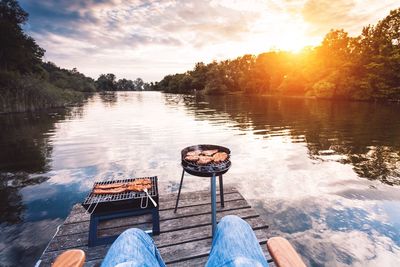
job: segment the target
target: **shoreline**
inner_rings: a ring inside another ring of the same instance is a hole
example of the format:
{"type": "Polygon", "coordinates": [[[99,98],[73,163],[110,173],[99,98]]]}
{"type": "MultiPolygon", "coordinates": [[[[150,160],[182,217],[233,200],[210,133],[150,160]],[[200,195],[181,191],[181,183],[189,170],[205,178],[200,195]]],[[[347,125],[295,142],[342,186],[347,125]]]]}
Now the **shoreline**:
{"type": "MultiPolygon", "coordinates": [[[[324,98],[312,96],[286,95],[262,94],[261,95],[255,94],[246,94],[242,92],[233,92],[225,94],[206,94],[200,91],[197,91],[189,93],[179,93],[159,91],[150,90],[146,91],[132,91],[122,90],[120,91],[115,91],[95,92],[98,93],[107,93],[130,92],[157,92],[170,94],[174,94],[202,96],[214,97],[216,96],[220,97],[225,96],[243,96],[252,97],[275,98],[297,99],[314,100],[319,101],[342,102],[353,102],[376,103],[385,103],[400,104],[400,99],[397,100],[393,99],[380,99],[358,100],[354,99],[334,98],[324,98]]],[[[81,92],[85,98],[83,100],[72,103],[65,103],[61,105],[50,106],[46,107],[42,107],[33,109],[16,111],[10,111],[0,112],[0,116],[5,115],[17,114],[24,113],[33,113],[47,111],[55,109],[64,109],[70,107],[74,107],[78,106],[84,102],[90,97],[96,93],[90,92],[81,92]]]]}
{"type": "MultiPolygon", "coordinates": [[[[303,99],[314,100],[319,100],[337,102],[354,102],[377,103],[391,103],[400,104],[400,99],[364,99],[366,100],[358,99],[336,98],[326,98],[313,96],[291,95],[264,94],[247,94],[243,92],[239,91],[240,92],[232,92],[224,94],[206,94],[200,91],[195,91],[197,92],[187,93],[189,94],[168,92],[168,93],[173,94],[195,95],[212,96],[243,96],[260,97],[283,98],[303,99]]],[[[164,92],[165,94],[164,90],[159,92],[164,92]]]]}

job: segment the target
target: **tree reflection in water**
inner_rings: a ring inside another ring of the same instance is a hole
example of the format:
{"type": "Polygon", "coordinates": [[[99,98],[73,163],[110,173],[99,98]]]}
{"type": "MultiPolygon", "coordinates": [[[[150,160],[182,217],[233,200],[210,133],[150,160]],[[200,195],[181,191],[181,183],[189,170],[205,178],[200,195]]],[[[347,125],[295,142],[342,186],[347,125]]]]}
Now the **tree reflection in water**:
{"type": "Polygon", "coordinates": [[[318,160],[328,160],[334,154],[338,161],[344,164],[351,164],[355,172],[361,177],[373,180],[377,180],[389,185],[400,185],[400,118],[398,114],[399,104],[388,104],[353,102],[342,102],[307,100],[292,98],[250,97],[228,96],[224,98],[198,95],[176,96],[166,94],[166,104],[176,104],[177,99],[183,102],[199,121],[216,114],[218,118],[228,118],[233,121],[238,122],[237,127],[243,130],[251,131],[256,135],[261,135],[265,138],[277,135],[289,135],[293,142],[300,141],[306,142],[310,158],[318,160]]]}
{"type": "Polygon", "coordinates": [[[20,191],[23,187],[41,184],[50,178],[42,175],[50,170],[51,155],[53,148],[48,135],[54,132],[56,123],[67,118],[82,116],[82,106],[68,109],[59,109],[43,112],[0,115],[0,124],[2,127],[0,134],[0,223],[6,223],[13,224],[22,222],[23,212],[25,209],[20,191]]]}
{"type": "Polygon", "coordinates": [[[102,92],[98,94],[103,104],[110,107],[116,104],[118,100],[118,94],[116,92],[112,91],[105,91],[107,92],[102,92]]]}

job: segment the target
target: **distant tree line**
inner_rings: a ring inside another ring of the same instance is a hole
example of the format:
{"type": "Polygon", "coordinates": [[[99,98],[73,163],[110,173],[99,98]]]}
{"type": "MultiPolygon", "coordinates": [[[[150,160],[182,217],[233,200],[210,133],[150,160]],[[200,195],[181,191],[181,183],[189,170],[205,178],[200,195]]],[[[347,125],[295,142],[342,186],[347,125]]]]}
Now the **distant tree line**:
{"type": "Polygon", "coordinates": [[[123,79],[116,81],[114,74],[101,75],[96,81],[79,72],[74,68],[71,70],[64,69],[57,66],[51,62],[43,62],[43,58],[45,51],[36,43],[34,39],[23,32],[22,27],[28,20],[28,13],[23,10],[16,0],[0,0],[0,113],[5,112],[31,111],[44,108],[53,107],[58,107],[76,103],[84,99],[85,95],[84,92],[93,92],[107,90],[150,90],[150,84],[145,83],[139,78],[134,81],[123,79]]]}
{"type": "Polygon", "coordinates": [[[277,95],[315,96],[320,98],[366,100],[377,100],[381,99],[400,100],[400,8],[391,11],[389,15],[374,26],[370,25],[363,28],[362,32],[359,36],[351,37],[343,30],[331,30],[325,37],[319,46],[306,48],[298,53],[283,51],[272,51],[256,55],[245,55],[232,60],[214,61],[208,64],[196,63],[194,69],[183,73],[165,76],[162,80],[153,84],[151,89],[168,92],[181,93],[201,92],[207,94],[220,94],[237,93],[277,95]]]}
{"type": "Polygon", "coordinates": [[[101,74],[97,80],[95,81],[95,85],[98,91],[139,91],[150,90],[152,89],[151,85],[153,84],[146,83],[140,78],[138,78],[133,81],[125,78],[117,80],[115,75],[111,73],[107,74],[101,74]]]}

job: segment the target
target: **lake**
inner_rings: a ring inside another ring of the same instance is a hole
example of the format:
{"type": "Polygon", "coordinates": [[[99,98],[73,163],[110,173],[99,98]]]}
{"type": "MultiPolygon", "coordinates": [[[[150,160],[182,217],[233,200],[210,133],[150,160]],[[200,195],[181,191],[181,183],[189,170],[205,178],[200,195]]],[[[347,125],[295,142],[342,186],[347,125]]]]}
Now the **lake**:
{"type": "MultiPolygon", "coordinates": [[[[198,96],[165,94],[157,92],[120,92],[93,95],[82,106],[36,113],[0,115],[0,266],[33,266],[47,244],[74,204],[82,201],[94,182],[112,178],[122,178],[158,175],[161,193],[177,192],[181,175],[180,150],[189,145],[206,143],[226,146],[232,150],[232,167],[224,177],[224,184],[235,186],[270,225],[270,234],[287,237],[310,266],[400,266],[400,104],[316,101],[307,99],[230,96],[198,96]]],[[[187,175],[182,192],[209,189],[209,179],[187,175]]]]}

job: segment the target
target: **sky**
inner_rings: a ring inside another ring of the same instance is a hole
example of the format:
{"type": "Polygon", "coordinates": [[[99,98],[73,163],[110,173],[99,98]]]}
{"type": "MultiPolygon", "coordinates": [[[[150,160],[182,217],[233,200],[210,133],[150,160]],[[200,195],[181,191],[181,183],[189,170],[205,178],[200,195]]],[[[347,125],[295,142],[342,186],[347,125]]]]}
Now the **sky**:
{"type": "Polygon", "coordinates": [[[57,0],[21,0],[20,4],[30,15],[28,23],[23,27],[46,51],[44,60],[53,62],[61,67],[71,69],[75,67],[86,75],[96,78],[103,73],[113,73],[119,78],[133,79],[140,77],[149,82],[159,80],[166,75],[186,71],[193,68],[195,63],[234,58],[246,54],[258,54],[273,49],[297,51],[307,45],[318,45],[330,29],[343,29],[353,35],[359,35],[363,26],[374,24],[388,14],[390,10],[400,7],[399,0],[249,0],[245,1],[225,0],[187,0],[183,1],[171,0],[57,0]]]}

